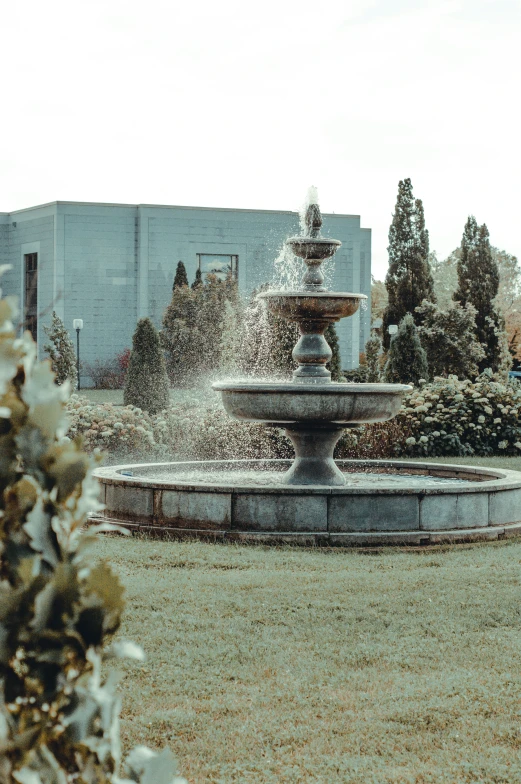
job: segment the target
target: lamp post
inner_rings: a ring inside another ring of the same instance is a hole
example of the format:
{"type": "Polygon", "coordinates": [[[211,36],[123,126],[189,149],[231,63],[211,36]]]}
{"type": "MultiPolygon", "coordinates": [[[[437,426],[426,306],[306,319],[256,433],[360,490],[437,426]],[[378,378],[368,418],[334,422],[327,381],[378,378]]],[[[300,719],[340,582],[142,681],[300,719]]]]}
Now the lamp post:
{"type": "Polygon", "coordinates": [[[398,325],[394,324],[390,324],[388,327],[388,334],[392,337],[397,334],[398,330],[398,325]]]}
{"type": "Polygon", "coordinates": [[[83,327],[83,319],[73,319],[73,327],[76,331],[77,335],[77,372],[78,392],[80,389],[80,332],[83,327]]]}

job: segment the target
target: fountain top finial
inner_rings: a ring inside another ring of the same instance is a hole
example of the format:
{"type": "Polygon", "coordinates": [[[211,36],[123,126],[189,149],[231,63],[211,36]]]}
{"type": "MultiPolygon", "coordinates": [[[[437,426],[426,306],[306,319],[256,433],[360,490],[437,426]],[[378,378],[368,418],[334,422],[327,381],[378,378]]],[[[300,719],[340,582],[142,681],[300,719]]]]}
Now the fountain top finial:
{"type": "Polygon", "coordinates": [[[311,238],[319,237],[322,224],[322,217],[318,203],[310,203],[307,207],[305,215],[306,235],[311,238]]]}

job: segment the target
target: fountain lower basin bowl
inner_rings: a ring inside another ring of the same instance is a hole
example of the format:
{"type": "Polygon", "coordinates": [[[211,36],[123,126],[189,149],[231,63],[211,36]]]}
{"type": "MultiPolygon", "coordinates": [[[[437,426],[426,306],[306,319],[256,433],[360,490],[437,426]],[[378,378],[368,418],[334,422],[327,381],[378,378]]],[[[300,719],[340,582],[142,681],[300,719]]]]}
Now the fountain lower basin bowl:
{"type": "Polygon", "coordinates": [[[409,385],[370,383],[313,383],[305,384],[238,381],[213,383],[212,388],[221,393],[226,412],[235,419],[269,423],[281,425],[299,422],[331,423],[346,426],[356,426],[363,423],[385,421],[395,416],[400,409],[403,395],[412,389],[409,385]]]}
{"type": "Polygon", "coordinates": [[[156,535],[267,543],[287,542],[305,545],[376,546],[396,544],[426,545],[460,541],[493,540],[521,534],[521,473],[502,469],[404,461],[337,461],[347,480],[344,487],[312,486],[284,486],[279,482],[291,464],[286,460],[232,460],[228,461],[201,461],[119,466],[97,469],[104,519],[118,522],[130,529],[156,535]]]}
{"type": "Polygon", "coordinates": [[[274,290],[260,293],[257,298],[267,301],[268,306],[271,311],[287,320],[301,322],[307,320],[324,320],[328,322],[333,322],[352,315],[357,311],[362,301],[367,300],[367,296],[362,294],[322,291],[280,291],[274,290]]]}

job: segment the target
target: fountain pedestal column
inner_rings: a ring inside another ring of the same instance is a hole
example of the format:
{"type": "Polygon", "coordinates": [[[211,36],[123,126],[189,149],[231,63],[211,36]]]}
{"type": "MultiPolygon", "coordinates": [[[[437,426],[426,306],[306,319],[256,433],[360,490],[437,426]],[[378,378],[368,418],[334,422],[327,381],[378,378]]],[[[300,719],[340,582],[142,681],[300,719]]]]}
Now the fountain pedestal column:
{"type": "Polygon", "coordinates": [[[317,485],[342,486],[346,485],[346,479],[337,466],[333,458],[334,449],[343,432],[345,425],[339,425],[331,423],[309,421],[290,425],[285,427],[285,433],[292,442],[295,452],[295,460],[290,469],[284,476],[284,483],[292,485],[317,485]]]}
{"type": "Polygon", "coordinates": [[[293,380],[297,383],[310,383],[314,382],[327,383],[331,381],[331,373],[327,370],[326,365],[332,358],[332,351],[325,338],[324,333],[328,326],[328,322],[324,320],[306,320],[299,323],[301,336],[293,350],[292,357],[299,365],[298,369],[293,372],[293,380]]]}

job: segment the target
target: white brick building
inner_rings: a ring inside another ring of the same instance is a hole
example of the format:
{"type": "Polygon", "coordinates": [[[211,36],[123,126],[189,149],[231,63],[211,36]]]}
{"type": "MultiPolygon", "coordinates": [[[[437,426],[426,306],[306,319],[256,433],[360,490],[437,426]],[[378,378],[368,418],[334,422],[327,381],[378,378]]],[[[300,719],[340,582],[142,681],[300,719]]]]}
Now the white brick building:
{"type": "MultiPolygon", "coordinates": [[[[111,358],[130,345],[137,320],[148,315],[160,327],[163,312],[170,300],[173,279],[178,260],[183,260],[191,283],[199,264],[203,270],[216,261],[234,267],[241,291],[247,295],[256,287],[274,279],[274,261],[286,237],[299,232],[297,213],[253,210],[168,206],[62,202],[48,204],[8,213],[0,213],[0,264],[12,264],[12,269],[4,276],[2,286],[5,293],[19,295],[26,321],[37,336],[40,352],[45,340],[42,326],[50,321],[50,310],[55,309],[72,333],[73,318],[82,318],[85,323],[81,338],[81,356],[86,362],[111,358]]],[[[335,257],[335,271],[332,285],[336,290],[370,293],[371,273],[371,230],[360,227],[360,216],[325,214],[323,233],[343,241],[335,257]]],[[[344,369],[355,367],[369,333],[369,309],[337,324],[344,369]]]]}

